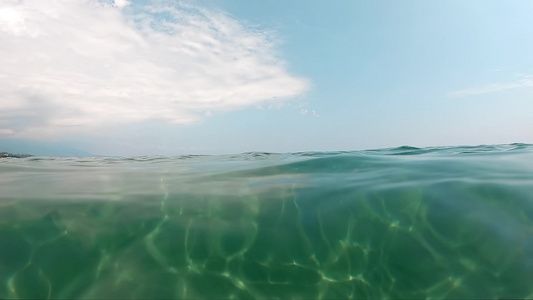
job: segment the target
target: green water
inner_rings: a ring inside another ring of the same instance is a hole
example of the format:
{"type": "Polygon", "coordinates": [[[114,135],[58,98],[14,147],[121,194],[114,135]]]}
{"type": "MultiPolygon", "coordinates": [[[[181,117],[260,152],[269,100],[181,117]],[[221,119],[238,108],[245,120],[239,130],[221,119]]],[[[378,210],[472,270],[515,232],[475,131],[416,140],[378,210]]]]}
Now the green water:
{"type": "Polygon", "coordinates": [[[144,157],[132,158],[59,158],[41,157],[0,159],[0,298],[95,298],[270,299],[525,298],[533,295],[533,146],[520,144],[494,146],[429,148],[422,149],[407,147],[368,151],[283,154],[251,153],[231,156],[144,157]]]}

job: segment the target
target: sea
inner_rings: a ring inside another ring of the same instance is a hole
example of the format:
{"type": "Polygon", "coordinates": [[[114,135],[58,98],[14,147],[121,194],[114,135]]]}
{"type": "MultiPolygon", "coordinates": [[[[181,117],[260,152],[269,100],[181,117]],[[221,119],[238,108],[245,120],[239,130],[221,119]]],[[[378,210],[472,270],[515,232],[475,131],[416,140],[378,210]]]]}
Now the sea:
{"type": "Polygon", "coordinates": [[[249,153],[213,156],[69,157],[0,157],[0,298],[5,299],[419,299],[478,299],[533,298],[533,145],[525,144],[419,148],[405,147],[360,151],[280,153],[249,153]]]}

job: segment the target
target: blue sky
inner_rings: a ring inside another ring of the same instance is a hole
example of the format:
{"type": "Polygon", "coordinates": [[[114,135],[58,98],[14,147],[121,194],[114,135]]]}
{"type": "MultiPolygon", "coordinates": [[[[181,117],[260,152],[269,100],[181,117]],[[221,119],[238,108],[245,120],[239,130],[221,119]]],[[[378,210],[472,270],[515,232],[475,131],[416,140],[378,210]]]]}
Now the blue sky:
{"type": "Polygon", "coordinates": [[[384,1],[380,2],[360,1],[245,1],[223,0],[182,2],[172,1],[16,1],[0,1],[0,37],[5,43],[0,44],[0,91],[4,97],[0,101],[0,141],[22,140],[78,148],[99,155],[216,154],[255,151],[278,152],[351,150],[409,145],[419,146],[497,144],[514,142],[533,143],[533,36],[532,1],[384,1]]]}

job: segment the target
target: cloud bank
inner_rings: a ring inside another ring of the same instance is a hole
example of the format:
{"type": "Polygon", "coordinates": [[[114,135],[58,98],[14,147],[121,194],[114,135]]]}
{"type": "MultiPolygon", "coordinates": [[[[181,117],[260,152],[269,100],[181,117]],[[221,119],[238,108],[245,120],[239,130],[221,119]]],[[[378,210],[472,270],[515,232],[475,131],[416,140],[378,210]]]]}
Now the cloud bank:
{"type": "Polygon", "coordinates": [[[141,6],[134,1],[116,0],[110,4],[94,0],[0,0],[0,135],[35,138],[57,136],[70,133],[96,132],[110,126],[153,120],[162,120],[169,123],[186,124],[195,123],[215,111],[240,109],[271,103],[277,104],[304,93],[308,86],[307,80],[290,75],[276,52],[274,35],[266,30],[251,29],[224,13],[183,3],[161,2],[141,6]]]}

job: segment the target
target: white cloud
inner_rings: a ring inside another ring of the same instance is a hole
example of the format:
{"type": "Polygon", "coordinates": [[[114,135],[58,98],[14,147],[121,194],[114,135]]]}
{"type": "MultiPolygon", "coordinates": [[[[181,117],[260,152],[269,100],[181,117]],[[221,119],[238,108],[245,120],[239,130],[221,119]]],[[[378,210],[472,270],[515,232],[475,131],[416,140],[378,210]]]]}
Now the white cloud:
{"type": "Polygon", "coordinates": [[[125,9],[130,1],[114,0],[111,5],[92,0],[27,0],[23,1],[0,1],[0,129],[0,134],[9,132],[21,137],[42,137],[57,136],[69,133],[92,132],[114,125],[154,120],[163,120],[170,123],[185,124],[201,121],[207,111],[230,110],[281,103],[304,92],[308,85],[306,80],[290,75],[275,50],[274,36],[266,31],[252,30],[223,13],[183,4],[171,5],[167,2],[143,7],[131,5],[125,9]]]}
{"type": "Polygon", "coordinates": [[[130,3],[130,1],[128,0],[114,0],[114,6],[119,7],[124,7],[129,5],[130,3]]]}
{"type": "Polygon", "coordinates": [[[484,94],[499,92],[514,89],[528,87],[533,87],[533,79],[529,78],[526,78],[513,82],[494,83],[483,86],[465,89],[460,90],[449,93],[449,96],[453,98],[460,98],[470,96],[474,96],[484,94]]]}

